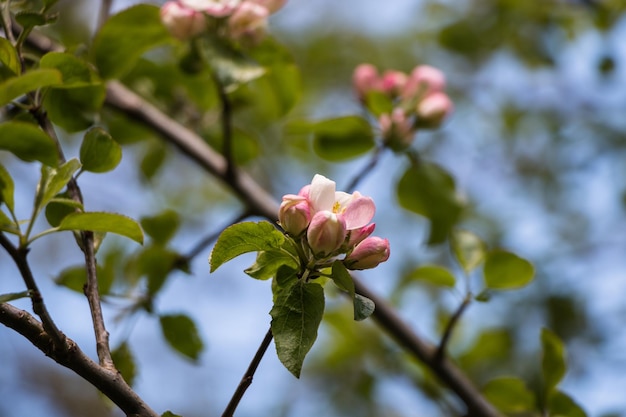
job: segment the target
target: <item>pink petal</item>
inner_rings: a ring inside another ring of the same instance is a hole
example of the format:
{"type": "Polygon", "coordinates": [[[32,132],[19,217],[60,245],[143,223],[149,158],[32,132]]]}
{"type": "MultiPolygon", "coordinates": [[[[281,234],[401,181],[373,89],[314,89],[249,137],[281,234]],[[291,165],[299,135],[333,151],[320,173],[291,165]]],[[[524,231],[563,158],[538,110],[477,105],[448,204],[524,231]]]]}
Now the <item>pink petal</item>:
{"type": "Polygon", "coordinates": [[[348,204],[342,216],[346,222],[346,226],[348,230],[358,229],[365,226],[370,222],[374,215],[376,210],[374,202],[370,197],[359,196],[348,204]]]}

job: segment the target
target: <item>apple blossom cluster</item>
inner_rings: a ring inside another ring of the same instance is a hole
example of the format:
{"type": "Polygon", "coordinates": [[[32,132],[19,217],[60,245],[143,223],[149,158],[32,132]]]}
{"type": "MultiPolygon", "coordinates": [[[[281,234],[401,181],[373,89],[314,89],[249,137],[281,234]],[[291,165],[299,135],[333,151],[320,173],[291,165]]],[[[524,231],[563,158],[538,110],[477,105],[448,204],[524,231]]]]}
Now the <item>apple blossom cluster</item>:
{"type": "Polygon", "coordinates": [[[234,41],[247,41],[251,43],[256,43],[264,36],[267,25],[267,20],[269,16],[278,10],[285,4],[287,0],[173,0],[165,3],[162,7],[160,12],[161,20],[172,35],[180,40],[188,40],[201,34],[216,26],[218,21],[225,22],[224,35],[234,41]]]}
{"type": "Polygon", "coordinates": [[[375,223],[370,223],[375,213],[375,205],[372,199],[357,192],[350,194],[336,190],[335,182],[319,174],[314,176],[311,184],[303,187],[297,195],[289,194],[284,196],[279,211],[279,223],[283,229],[297,244],[301,255],[308,268],[323,266],[345,254],[343,261],[346,268],[354,270],[370,269],[387,260],[390,253],[389,240],[371,235],[375,227],[375,223]]]}
{"type": "Polygon", "coordinates": [[[424,65],[416,66],[409,75],[400,71],[392,70],[385,71],[381,76],[375,66],[368,64],[360,64],[353,72],[353,85],[360,101],[377,115],[384,144],[395,150],[402,150],[410,146],[416,133],[419,128],[437,128],[453,110],[453,103],[444,91],[446,83],[444,73],[433,67],[424,65]],[[391,111],[376,111],[374,102],[381,97],[391,103],[391,111]]]}

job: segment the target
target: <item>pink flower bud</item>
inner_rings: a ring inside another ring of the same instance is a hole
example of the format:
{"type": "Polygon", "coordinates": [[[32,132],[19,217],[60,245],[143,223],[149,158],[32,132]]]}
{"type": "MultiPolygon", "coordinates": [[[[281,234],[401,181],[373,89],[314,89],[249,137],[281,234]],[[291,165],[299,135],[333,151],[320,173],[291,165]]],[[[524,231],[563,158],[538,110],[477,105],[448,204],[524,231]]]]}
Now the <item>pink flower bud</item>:
{"type": "Polygon", "coordinates": [[[316,256],[321,258],[329,255],[341,247],[345,240],[346,236],[346,226],[343,218],[329,211],[319,211],[312,217],[307,233],[307,240],[311,249],[316,256]]]}
{"type": "Polygon", "coordinates": [[[348,240],[346,246],[347,250],[351,249],[361,242],[366,238],[372,234],[375,228],[375,224],[371,223],[358,229],[351,230],[349,231],[348,240]]]}
{"type": "Polygon", "coordinates": [[[228,16],[233,13],[235,9],[239,6],[241,0],[178,0],[185,7],[197,11],[202,12],[214,17],[223,17],[228,16]]]}
{"type": "Polygon", "coordinates": [[[287,0],[248,0],[246,1],[251,2],[260,5],[264,7],[268,10],[271,15],[280,9],[286,4],[287,0]]]}
{"type": "Polygon", "coordinates": [[[359,99],[362,100],[369,92],[381,89],[381,81],[378,74],[378,70],[372,64],[361,64],[354,69],[353,76],[353,86],[359,99]]]}
{"type": "Polygon", "coordinates": [[[169,1],[164,4],[160,10],[160,14],[161,20],[170,33],[175,37],[181,40],[185,40],[190,39],[200,34],[206,30],[207,25],[205,16],[201,12],[185,7],[180,3],[176,1],[169,1]]]}
{"type": "Polygon", "coordinates": [[[393,70],[387,70],[383,75],[381,84],[383,92],[384,92],[393,98],[400,94],[404,89],[408,80],[408,76],[402,72],[393,70]]]}
{"type": "Polygon", "coordinates": [[[402,96],[406,99],[418,98],[422,96],[431,94],[435,92],[439,92],[444,90],[446,85],[445,76],[440,70],[430,66],[423,65],[414,68],[409,77],[402,92],[402,96]]]}
{"type": "Polygon", "coordinates": [[[401,108],[395,108],[391,115],[383,114],[379,117],[379,123],[382,133],[382,137],[385,144],[395,151],[400,151],[406,149],[413,141],[416,132],[412,121],[401,108]]]}
{"type": "Polygon", "coordinates": [[[440,126],[442,122],[453,110],[453,104],[450,99],[445,93],[440,92],[436,92],[425,97],[417,106],[416,112],[417,112],[419,126],[432,128],[440,126]]]}
{"type": "Polygon", "coordinates": [[[368,237],[356,246],[353,252],[345,258],[344,263],[347,268],[353,270],[371,269],[386,261],[389,257],[390,253],[390,248],[388,240],[378,237],[368,237]]]}
{"type": "Polygon", "coordinates": [[[230,17],[228,22],[229,26],[229,34],[232,39],[239,40],[245,40],[256,44],[264,36],[267,25],[267,19],[269,12],[267,8],[261,5],[249,1],[245,1],[238,7],[230,17]]]}
{"type": "Polygon", "coordinates": [[[279,222],[282,228],[288,233],[293,236],[298,236],[308,227],[311,220],[311,211],[310,206],[305,197],[292,195],[285,195],[279,209],[279,222]]]}

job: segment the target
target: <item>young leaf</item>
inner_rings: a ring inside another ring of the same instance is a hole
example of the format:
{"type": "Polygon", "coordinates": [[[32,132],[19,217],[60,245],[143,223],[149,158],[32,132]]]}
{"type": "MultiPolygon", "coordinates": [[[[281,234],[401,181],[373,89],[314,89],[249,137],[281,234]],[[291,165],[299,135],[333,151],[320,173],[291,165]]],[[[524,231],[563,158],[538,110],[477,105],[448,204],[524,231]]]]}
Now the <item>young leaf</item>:
{"type": "Polygon", "coordinates": [[[16,21],[25,29],[30,29],[36,26],[42,26],[48,23],[48,20],[46,16],[40,13],[28,11],[23,11],[17,13],[15,17],[16,21]]]}
{"type": "Polygon", "coordinates": [[[0,61],[8,72],[3,69],[2,73],[10,76],[15,76],[21,74],[21,66],[19,57],[15,48],[9,40],[3,37],[0,37],[0,61]]]}
{"type": "Polygon", "coordinates": [[[256,223],[252,222],[244,222],[233,225],[225,229],[219,237],[210,256],[211,273],[213,272],[220,266],[226,262],[242,254],[257,251],[265,251],[275,249],[279,249],[282,245],[285,239],[282,233],[277,230],[272,224],[266,221],[256,223]]]}
{"type": "Polygon", "coordinates": [[[548,403],[548,408],[551,416],[583,417],[587,417],[586,412],[570,397],[566,394],[560,391],[554,391],[550,397],[548,403]]]}
{"type": "Polygon", "coordinates": [[[72,86],[72,88],[51,88],[46,95],[44,99],[44,106],[51,121],[63,128],[68,132],[75,132],[87,129],[92,125],[103,105],[106,94],[105,84],[101,83],[94,83],[84,86],[72,86]]]}
{"type": "Polygon", "coordinates": [[[43,87],[62,84],[62,77],[60,72],[54,69],[38,69],[32,70],[20,76],[9,78],[0,84],[0,106],[4,106],[13,100],[25,94],[43,87]]]}
{"type": "Polygon", "coordinates": [[[109,18],[96,36],[93,43],[94,59],[102,77],[106,79],[119,78],[131,70],[142,54],[153,47],[171,40],[169,34],[160,20],[159,8],[152,5],[143,4],[131,7],[109,18]]]}
{"type": "Polygon", "coordinates": [[[339,288],[343,291],[347,292],[352,299],[354,299],[355,293],[355,289],[354,282],[350,274],[347,269],[341,261],[338,260],[333,263],[332,267],[331,278],[337,286],[339,288]]]}
{"type": "Polygon", "coordinates": [[[86,62],[71,54],[58,52],[49,52],[41,58],[39,66],[43,69],[54,69],[59,71],[62,76],[62,84],[53,86],[56,88],[74,88],[87,86],[100,83],[99,79],[86,62]]]}
{"type": "Polygon", "coordinates": [[[528,389],[523,381],[517,378],[509,377],[501,377],[490,381],[484,386],[482,390],[486,398],[502,413],[519,413],[530,412],[535,409],[535,396],[533,392],[528,389]]]}
{"type": "Polygon", "coordinates": [[[353,158],[363,154],[367,152],[373,148],[375,144],[371,125],[363,118],[356,116],[345,116],[342,117],[324,120],[316,123],[312,126],[313,130],[314,138],[313,146],[316,153],[321,157],[330,161],[341,161],[353,158]]]}
{"type": "Polygon", "coordinates": [[[76,159],[71,159],[56,169],[44,166],[42,166],[41,173],[41,177],[39,182],[38,191],[35,200],[35,212],[37,213],[51,201],[67,184],[71,179],[74,174],[81,166],[80,162],[76,159]]]}
{"type": "Polygon", "coordinates": [[[451,240],[451,244],[453,253],[457,261],[467,274],[470,272],[481,264],[486,255],[486,245],[478,236],[473,233],[466,230],[456,230],[452,233],[451,240]]]}
{"type": "Polygon", "coordinates": [[[0,166],[0,204],[4,203],[9,209],[12,213],[14,210],[14,183],[9,173],[1,163],[0,166]]]}
{"type": "Polygon", "coordinates": [[[53,227],[57,227],[66,216],[77,211],[83,211],[83,205],[76,201],[67,197],[67,193],[59,194],[48,203],[45,208],[45,216],[49,224],[53,227]]]}
{"type": "Polygon", "coordinates": [[[451,229],[459,220],[463,206],[457,195],[454,181],[450,174],[436,164],[424,161],[414,163],[404,174],[397,185],[397,193],[400,205],[406,209],[423,216],[430,220],[429,244],[442,243],[448,236],[451,229]]]}
{"type": "Polygon", "coordinates": [[[545,390],[546,394],[550,394],[564,377],[567,367],[565,357],[565,349],[562,342],[558,336],[551,331],[543,327],[541,334],[541,341],[543,353],[542,360],[542,372],[545,385],[545,390]]]}
{"type": "Polygon", "coordinates": [[[204,344],[192,319],[185,315],[181,314],[175,315],[166,315],[160,316],[160,323],[163,335],[165,339],[171,347],[186,357],[194,361],[198,359],[200,354],[204,348],[204,344]]]}
{"type": "Polygon", "coordinates": [[[532,281],[534,277],[534,268],[530,262],[510,252],[499,250],[488,252],[483,271],[485,281],[488,288],[500,290],[520,288],[526,285],[532,281]]]}
{"type": "Polygon", "coordinates": [[[167,411],[160,416],[162,417],[182,417],[182,416],[175,414],[170,411],[167,411]]]}
{"type": "Polygon", "coordinates": [[[19,158],[27,162],[38,161],[49,166],[56,167],[58,163],[58,157],[56,145],[52,139],[40,129],[34,125],[23,122],[12,121],[6,123],[0,124],[0,150],[5,150],[11,152],[19,158]]]}
{"type": "Polygon", "coordinates": [[[128,385],[132,386],[134,382],[137,373],[135,361],[131,351],[127,343],[125,342],[111,352],[112,358],[115,365],[128,385]]]}
{"type": "Polygon", "coordinates": [[[317,333],[323,314],[325,301],[323,289],[318,283],[305,283],[299,280],[286,287],[280,289],[277,294],[274,306],[269,314],[272,316],[271,327],[275,341],[278,357],[285,367],[295,376],[299,378],[305,357],[317,338],[317,333]]]}
{"type": "Polygon", "coordinates": [[[80,230],[96,232],[115,233],[129,238],[143,245],[143,231],[136,221],[128,217],[119,214],[102,212],[86,212],[84,213],[73,213],[66,216],[58,227],[59,231],[68,230],[80,230]]]}
{"type": "Polygon", "coordinates": [[[83,169],[90,172],[99,173],[107,172],[112,170],[120,163],[122,156],[122,148],[103,128],[95,127],[86,132],[80,148],[80,160],[83,166],[83,169]]]}
{"type": "Polygon", "coordinates": [[[178,214],[172,210],[167,210],[155,216],[141,218],[140,223],[145,233],[149,235],[156,244],[164,246],[174,235],[180,224],[180,219],[178,214]]]}
{"type": "Polygon", "coordinates": [[[266,251],[259,251],[255,263],[244,271],[244,272],[253,278],[261,280],[265,280],[276,276],[277,272],[280,267],[285,266],[295,270],[298,266],[294,258],[284,251],[274,250],[270,250],[266,251]]]}
{"type": "Polygon", "coordinates": [[[424,265],[417,268],[408,275],[407,280],[418,280],[425,281],[438,286],[453,287],[456,285],[456,280],[453,274],[446,268],[435,265],[424,265]]]}
{"type": "Polygon", "coordinates": [[[0,211],[0,231],[2,231],[18,235],[20,235],[20,231],[16,224],[1,210],[0,211]]]}
{"type": "Polygon", "coordinates": [[[359,294],[355,294],[354,301],[354,321],[361,321],[369,317],[374,312],[375,308],[375,303],[368,298],[359,294]]]}
{"type": "Polygon", "coordinates": [[[5,303],[17,299],[30,297],[30,290],[25,291],[16,293],[12,293],[0,294],[0,303],[5,303]]]}
{"type": "MultiPolygon", "coordinates": [[[[82,294],[84,291],[84,287],[87,281],[87,273],[84,265],[80,265],[78,266],[70,267],[63,270],[55,280],[56,284],[67,288],[71,290],[82,294]]],[[[97,273],[99,294],[104,295],[108,294],[113,282],[114,276],[112,271],[108,271],[98,264],[96,268],[97,273]]]]}

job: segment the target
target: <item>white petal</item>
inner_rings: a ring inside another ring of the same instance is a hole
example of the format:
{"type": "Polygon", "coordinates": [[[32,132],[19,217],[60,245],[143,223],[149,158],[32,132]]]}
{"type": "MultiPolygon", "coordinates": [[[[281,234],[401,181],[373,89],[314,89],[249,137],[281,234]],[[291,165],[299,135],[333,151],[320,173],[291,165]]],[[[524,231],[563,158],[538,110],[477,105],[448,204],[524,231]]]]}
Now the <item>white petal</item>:
{"type": "Polygon", "coordinates": [[[323,210],[332,211],[335,200],[335,190],[336,186],[335,182],[321,175],[317,174],[313,178],[309,192],[309,200],[315,212],[321,211],[323,210]]]}

